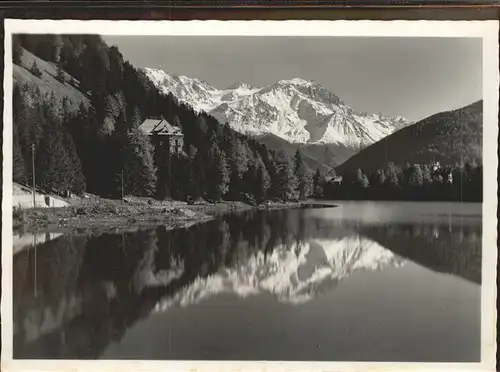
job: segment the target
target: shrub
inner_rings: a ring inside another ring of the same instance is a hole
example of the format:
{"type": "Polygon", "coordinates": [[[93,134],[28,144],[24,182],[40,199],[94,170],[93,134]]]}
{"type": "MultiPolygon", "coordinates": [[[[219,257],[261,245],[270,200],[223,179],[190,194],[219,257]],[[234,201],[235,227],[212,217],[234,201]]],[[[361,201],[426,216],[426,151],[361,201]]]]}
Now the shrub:
{"type": "Polygon", "coordinates": [[[24,221],[24,211],[22,208],[18,207],[14,207],[13,210],[13,220],[14,224],[24,221]]]}

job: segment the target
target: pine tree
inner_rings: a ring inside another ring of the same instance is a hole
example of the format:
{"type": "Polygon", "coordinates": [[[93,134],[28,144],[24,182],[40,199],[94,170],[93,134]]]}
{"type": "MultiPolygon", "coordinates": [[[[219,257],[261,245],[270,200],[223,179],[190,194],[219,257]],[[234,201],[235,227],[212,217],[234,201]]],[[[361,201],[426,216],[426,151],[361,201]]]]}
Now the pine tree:
{"type": "Polygon", "coordinates": [[[313,190],[315,194],[316,192],[316,190],[319,185],[320,180],[321,178],[321,174],[319,168],[317,168],[315,173],[313,177],[313,190]]]}
{"type": "Polygon", "coordinates": [[[295,175],[297,179],[298,184],[297,186],[298,196],[300,200],[305,199],[308,195],[310,190],[309,189],[308,179],[306,169],[303,161],[302,156],[298,149],[295,154],[294,161],[294,169],[295,175]]]}
{"type": "Polygon", "coordinates": [[[25,178],[27,182],[32,183],[32,169],[31,165],[32,153],[31,146],[34,144],[37,149],[40,140],[43,134],[42,126],[44,119],[39,117],[37,107],[30,106],[27,102],[28,98],[28,92],[23,88],[22,89],[17,85],[15,84],[13,94],[13,125],[16,129],[18,137],[18,141],[22,157],[25,162],[25,178]]]}
{"type": "Polygon", "coordinates": [[[362,185],[363,188],[368,188],[370,185],[369,180],[366,174],[363,174],[362,185]]]}
{"type": "Polygon", "coordinates": [[[59,114],[60,120],[63,122],[68,122],[72,120],[73,114],[71,111],[70,105],[70,101],[68,97],[64,96],[61,101],[60,105],[59,114]]]}
{"type": "Polygon", "coordinates": [[[58,62],[57,66],[56,79],[62,83],[66,82],[65,73],[60,62],[59,64],[58,62]]]}
{"type": "Polygon", "coordinates": [[[30,68],[30,72],[37,77],[41,77],[42,76],[42,72],[41,71],[38,67],[36,60],[34,60],[30,68]]]}
{"type": "Polygon", "coordinates": [[[432,182],[432,177],[431,170],[429,165],[423,165],[422,168],[422,172],[423,184],[426,185],[431,184],[432,182]]]}
{"type": "Polygon", "coordinates": [[[180,122],[179,116],[176,115],[173,120],[172,125],[173,123],[173,126],[177,127],[182,128],[181,121],[180,122]]]}
{"type": "Polygon", "coordinates": [[[142,123],[142,120],[140,112],[137,106],[134,106],[133,110],[132,111],[132,115],[130,115],[130,125],[129,125],[131,129],[135,129],[139,127],[142,123]]]}
{"type": "Polygon", "coordinates": [[[210,158],[206,151],[201,151],[199,150],[196,154],[192,162],[192,176],[194,181],[192,185],[194,194],[192,195],[196,198],[205,196],[207,188],[207,172],[209,165],[208,163],[210,158]]]}
{"type": "Polygon", "coordinates": [[[267,195],[272,198],[276,198],[280,197],[279,192],[279,183],[278,166],[275,153],[272,151],[270,151],[267,158],[266,158],[264,163],[270,178],[270,183],[267,195]]]}
{"type": "Polygon", "coordinates": [[[389,162],[391,163],[388,163],[386,174],[389,185],[393,187],[398,187],[399,183],[398,174],[397,168],[393,162],[389,162]]]}
{"type": "Polygon", "coordinates": [[[20,35],[12,35],[12,50],[13,62],[14,64],[21,65],[22,60],[23,50],[19,36],[20,35]]]}
{"type": "Polygon", "coordinates": [[[262,162],[258,162],[255,166],[255,187],[254,194],[256,199],[259,204],[266,200],[269,187],[271,182],[269,174],[266,168],[262,162]]]}
{"type": "Polygon", "coordinates": [[[191,175],[191,162],[189,157],[184,154],[178,155],[173,155],[170,163],[171,167],[171,179],[170,188],[171,196],[176,199],[183,200],[189,195],[191,195],[191,191],[194,186],[194,181],[190,179],[191,175]]]}
{"type": "Polygon", "coordinates": [[[366,175],[364,174],[363,173],[361,169],[358,169],[356,173],[356,183],[359,187],[364,188],[368,188],[369,186],[369,181],[366,175]]]}
{"type": "Polygon", "coordinates": [[[56,125],[49,125],[44,131],[43,136],[35,153],[36,184],[48,191],[63,191],[67,190],[68,183],[67,170],[67,156],[61,136],[61,132],[56,125]]]}
{"type": "Polygon", "coordinates": [[[186,196],[195,197],[195,198],[199,196],[198,193],[198,187],[196,178],[196,174],[194,166],[194,162],[193,159],[189,158],[188,157],[188,161],[186,163],[186,173],[185,194],[186,196]]]}
{"type": "Polygon", "coordinates": [[[245,148],[243,144],[240,140],[234,139],[232,142],[229,154],[229,165],[231,170],[230,193],[233,197],[237,197],[239,193],[243,192],[243,186],[242,182],[244,174],[246,173],[249,167],[249,162],[248,155],[245,148]]]}
{"type": "Polygon", "coordinates": [[[25,175],[25,166],[19,141],[17,126],[14,125],[13,130],[13,180],[16,182],[25,183],[26,180],[25,175]]]}
{"type": "Polygon", "coordinates": [[[410,166],[409,179],[409,185],[413,187],[421,187],[423,184],[423,175],[422,170],[418,164],[416,164],[411,167],[410,166]]]}
{"type": "Polygon", "coordinates": [[[280,198],[284,201],[293,200],[298,197],[297,189],[298,183],[297,177],[295,175],[294,171],[294,167],[291,162],[289,158],[283,153],[281,153],[276,160],[277,160],[277,166],[278,170],[277,175],[277,193],[280,198]]]}
{"type": "Polygon", "coordinates": [[[153,148],[147,136],[138,129],[132,129],[127,136],[127,142],[125,146],[123,163],[124,183],[125,193],[135,195],[150,196],[154,194],[156,181],[156,168],[153,161],[153,148]]]}
{"type": "Polygon", "coordinates": [[[378,169],[376,175],[376,181],[379,186],[383,186],[385,183],[387,178],[385,173],[384,170],[380,169],[378,169]]]}
{"type": "Polygon", "coordinates": [[[64,137],[64,143],[68,161],[67,160],[67,165],[66,174],[67,174],[69,190],[79,195],[83,193],[86,188],[86,184],[85,177],[83,172],[82,165],[75,146],[74,142],[69,133],[65,132],[64,137]]]}
{"type": "Polygon", "coordinates": [[[210,193],[216,201],[220,201],[229,190],[230,172],[225,155],[215,144],[211,150],[212,167],[211,176],[208,182],[211,189],[210,193]]]}
{"type": "Polygon", "coordinates": [[[407,161],[404,167],[403,166],[402,174],[402,178],[400,179],[400,183],[402,186],[406,186],[410,185],[410,180],[413,169],[412,165],[408,162],[407,161]]]}

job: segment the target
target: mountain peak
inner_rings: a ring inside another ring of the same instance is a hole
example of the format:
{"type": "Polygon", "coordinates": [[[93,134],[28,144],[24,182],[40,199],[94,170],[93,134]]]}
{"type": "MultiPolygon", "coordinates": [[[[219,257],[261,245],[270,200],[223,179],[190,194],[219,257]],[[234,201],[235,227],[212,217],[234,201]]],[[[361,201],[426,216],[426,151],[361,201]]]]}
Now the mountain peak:
{"type": "Polygon", "coordinates": [[[189,77],[173,77],[162,71],[146,69],[151,80],[165,93],[172,93],[179,101],[189,104],[197,111],[205,111],[221,122],[228,122],[235,131],[253,136],[274,135],[290,143],[315,144],[333,144],[342,146],[356,151],[375,142],[406,125],[406,122],[387,117],[358,114],[327,88],[316,82],[297,77],[286,80],[280,80],[266,87],[254,88],[244,82],[238,82],[225,89],[220,90],[198,79],[189,77]]]}
{"type": "Polygon", "coordinates": [[[242,81],[239,81],[235,83],[226,88],[226,90],[236,90],[240,88],[248,90],[251,90],[255,88],[252,86],[242,81]]]}
{"type": "Polygon", "coordinates": [[[300,78],[296,78],[298,77],[287,80],[279,80],[278,83],[280,85],[298,85],[309,86],[314,84],[314,82],[300,78]]]}

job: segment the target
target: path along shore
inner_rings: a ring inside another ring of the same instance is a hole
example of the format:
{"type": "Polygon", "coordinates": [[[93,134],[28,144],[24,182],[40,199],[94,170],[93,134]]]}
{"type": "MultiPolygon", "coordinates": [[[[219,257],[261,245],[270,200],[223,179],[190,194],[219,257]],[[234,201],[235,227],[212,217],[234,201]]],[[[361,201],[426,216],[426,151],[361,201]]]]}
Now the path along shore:
{"type": "Polygon", "coordinates": [[[161,224],[171,228],[175,228],[210,220],[217,214],[234,212],[255,209],[275,209],[299,207],[302,203],[269,203],[259,206],[254,206],[239,202],[224,202],[213,204],[191,205],[179,202],[161,202],[155,203],[111,201],[104,201],[96,205],[81,206],[75,205],[57,208],[33,208],[27,209],[13,208],[13,222],[14,234],[54,232],[68,232],[75,230],[88,233],[155,225],[161,224]]]}

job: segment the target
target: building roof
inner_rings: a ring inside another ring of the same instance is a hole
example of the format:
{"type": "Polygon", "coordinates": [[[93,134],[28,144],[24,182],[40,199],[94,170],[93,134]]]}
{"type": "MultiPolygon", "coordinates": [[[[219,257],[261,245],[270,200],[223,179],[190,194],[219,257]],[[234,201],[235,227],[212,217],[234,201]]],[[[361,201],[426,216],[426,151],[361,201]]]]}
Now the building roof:
{"type": "Polygon", "coordinates": [[[325,176],[325,181],[328,182],[342,182],[343,178],[342,176],[334,176],[328,175],[330,176],[325,176]]]}
{"type": "Polygon", "coordinates": [[[146,119],[139,127],[142,131],[149,135],[157,134],[160,135],[182,135],[181,129],[170,124],[167,120],[163,119],[146,119]]]}

